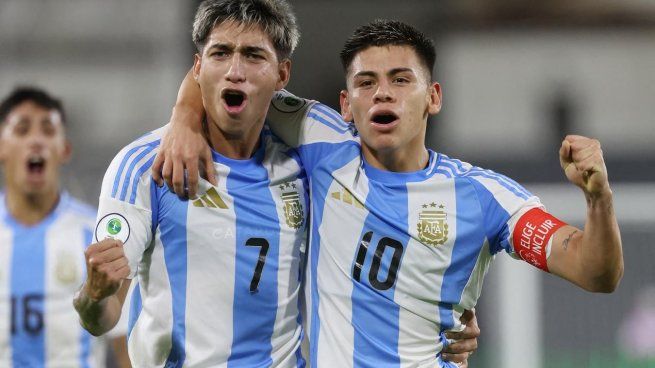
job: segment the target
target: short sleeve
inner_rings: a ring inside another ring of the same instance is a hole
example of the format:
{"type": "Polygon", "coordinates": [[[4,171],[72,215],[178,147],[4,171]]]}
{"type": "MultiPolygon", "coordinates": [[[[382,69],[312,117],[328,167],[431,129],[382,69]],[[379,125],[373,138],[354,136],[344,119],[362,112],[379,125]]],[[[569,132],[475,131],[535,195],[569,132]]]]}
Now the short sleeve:
{"type": "Polygon", "coordinates": [[[486,235],[490,245],[492,255],[504,250],[514,258],[518,258],[514,251],[511,235],[520,217],[528,211],[534,208],[543,208],[539,198],[533,195],[522,186],[506,176],[494,172],[490,170],[485,170],[474,167],[465,175],[474,187],[478,196],[481,206],[486,235]]]}
{"type": "Polygon", "coordinates": [[[153,236],[153,219],[157,213],[152,209],[156,207],[156,185],[150,175],[150,170],[159,146],[162,128],[141,138],[124,148],[115,156],[105,174],[100,195],[98,213],[94,236],[96,242],[109,238],[114,238],[120,240],[124,243],[124,250],[129,263],[130,271],[129,278],[133,278],[137,271],[137,266],[141,259],[143,253],[149,245],[153,236]]]}
{"type": "Polygon", "coordinates": [[[309,175],[317,163],[324,159],[339,146],[346,144],[359,143],[359,138],[353,124],[346,122],[341,118],[340,114],[331,108],[316,101],[309,100],[298,97],[286,91],[281,91],[276,93],[271,103],[267,117],[267,122],[273,133],[289,146],[297,148],[303,164],[309,175]]]}

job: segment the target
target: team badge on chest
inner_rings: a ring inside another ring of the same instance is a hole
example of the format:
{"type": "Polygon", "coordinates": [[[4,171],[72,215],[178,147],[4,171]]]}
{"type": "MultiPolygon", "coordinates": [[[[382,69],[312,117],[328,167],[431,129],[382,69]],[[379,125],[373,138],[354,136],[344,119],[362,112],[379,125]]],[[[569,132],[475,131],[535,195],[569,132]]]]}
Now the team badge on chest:
{"type": "Polygon", "coordinates": [[[70,284],[76,283],[78,276],[78,265],[75,256],[72,254],[67,252],[63,252],[58,254],[55,266],[55,274],[56,278],[60,283],[65,285],[70,284]]]}
{"type": "Polygon", "coordinates": [[[443,245],[448,239],[448,232],[447,215],[442,204],[438,206],[433,201],[432,203],[423,205],[424,210],[420,211],[417,227],[420,241],[428,245],[434,246],[443,245]]]}
{"type": "Polygon", "coordinates": [[[296,189],[296,183],[286,183],[279,185],[282,190],[281,198],[284,204],[283,208],[286,222],[288,226],[294,229],[300,229],[303,223],[304,217],[304,212],[303,207],[300,201],[300,195],[296,189]]]}

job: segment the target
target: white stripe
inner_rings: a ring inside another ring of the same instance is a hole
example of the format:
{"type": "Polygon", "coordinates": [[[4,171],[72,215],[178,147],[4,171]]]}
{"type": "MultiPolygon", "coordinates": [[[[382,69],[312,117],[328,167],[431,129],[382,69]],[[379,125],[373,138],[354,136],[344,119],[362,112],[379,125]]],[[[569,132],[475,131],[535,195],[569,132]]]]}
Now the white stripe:
{"type": "Polygon", "coordinates": [[[81,347],[80,343],[81,329],[77,315],[71,307],[71,300],[85,276],[84,249],[84,238],[83,227],[70,213],[60,215],[56,221],[49,226],[45,237],[45,304],[44,308],[45,322],[45,356],[46,362],[56,362],[64,366],[79,367],[81,347]]]}
{"type": "Polygon", "coordinates": [[[443,276],[451,261],[452,253],[457,233],[456,222],[456,197],[454,180],[445,180],[433,177],[425,181],[407,184],[408,202],[408,228],[410,237],[398,275],[398,280],[395,288],[394,301],[401,306],[400,313],[398,350],[402,366],[416,366],[417,362],[436,366],[436,354],[441,348],[439,341],[439,330],[440,326],[439,305],[443,276]],[[418,229],[420,213],[426,210],[441,210],[447,213],[445,222],[448,226],[448,233],[446,243],[438,245],[429,245],[422,242],[418,229]],[[431,188],[427,193],[424,188],[431,188]],[[443,209],[438,207],[444,205],[443,209]]]}
{"type": "Polygon", "coordinates": [[[146,261],[139,264],[137,275],[142,297],[142,310],[129,338],[128,347],[130,359],[134,367],[163,367],[171,349],[172,315],[172,296],[167,271],[165,264],[163,247],[159,227],[155,235],[155,242],[150,255],[144,255],[146,261]]]}
{"type": "MultiPolygon", "coordinates": [[[[4,223],[0,212],[0,367],[9,367],[11,363],[11,357],[12,353],[10,339],[10,323],[11,315],[10,294],[11,282],[10,278],[11,274],[11,264],[13,244],[11,231],[4,223]]],[[[1,206],[4,206],[4,201],[2,201],[1,206]]]]}
{"type": "Polygon", "coordinates": [[[276,207],[280,229],[277,279],[278,291],[278,305],[276,319],[271,340],[272,352],[271,350],[272,366],[281,368],[286,367],[292,368],[297,366],[296,352],[300,347],[301,326],[297,321],[299,316],[298,301],[300,290],[300,284],[298,279],[300,267],[300,251],[306,241],[307,220],[304,219],[301,229],[294,229],[287,224],[284,210],[285,204],[282,198],[283,193],[298,193],[297,199],[303,207],[303,214],[307,216],[307,209],[304,205],[306,199],[302,181],[296,179],[301,169],[297,162],[282,152],[287,150],[284,145],[277,144],[268,139],[266,153],[263,164],[268,173],[270,191],[276,207]],[[280,190],[279,185],[286,182],[293,182],[296,186],[295,190],[280,190]]]}
{"type": "Polygon", "coordinates": [[[368,194],[368,180],[359,165],[359,156],[345,166],[333,172],[334,179],[327,193],[323,214],[323,222],[318,230],[321,236],[320,252],[316,274],[319,293],[318,307],[320,322],[317,357],[319,364],[330,362],[330,366],[344,368],[353,367],[354,331],[352,324],[352,273],[351,268],[368,211],[332,197],[332,193],[339,192],[342,196],[346,188],[356,188],[359,202],[364,203],[368,194]],[[325,234],[325,229],[339,229],[338,234],[325,234]],[[327,243],[325,239],[335,239],[335,243],[327,243]]]}
{"type": "MultiPolygon", "coordinates": [[[[185,348],[186,352],[185,366],[207,366],[226,367],[231,351],[233,336],[233,314],[235,275],[236,239],[236,228],[233,197],[227,192],[226,184],[230,169],[227,165],[215,164],[219,179],[217,189],[228,208],[224,209],[203,207],[196,207],[189,203],[188,211],[187,242],[187,293],[185,318],[186,330],[185,348]],[[216,274],[208,273],[207,270],[216,270],[216,274]]],[[[204,194],[211,186],[207,181],[201,179],[200,195],[204,194]]]]}

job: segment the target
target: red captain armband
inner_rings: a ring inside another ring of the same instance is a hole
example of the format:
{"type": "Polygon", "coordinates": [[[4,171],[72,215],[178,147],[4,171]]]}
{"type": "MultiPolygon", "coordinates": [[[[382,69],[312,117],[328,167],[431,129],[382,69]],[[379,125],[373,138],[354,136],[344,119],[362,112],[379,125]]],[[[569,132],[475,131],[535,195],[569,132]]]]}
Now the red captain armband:
{"type": "Polygon", "coordinates": [[[540,208],[533,208],[520,217],[514,229],[512,238],[515,253],[518,254],[520,258],[536,267],[548,272],[547,261],[547,247],[552,236],[557,230],[566,224],[540,208]]]}

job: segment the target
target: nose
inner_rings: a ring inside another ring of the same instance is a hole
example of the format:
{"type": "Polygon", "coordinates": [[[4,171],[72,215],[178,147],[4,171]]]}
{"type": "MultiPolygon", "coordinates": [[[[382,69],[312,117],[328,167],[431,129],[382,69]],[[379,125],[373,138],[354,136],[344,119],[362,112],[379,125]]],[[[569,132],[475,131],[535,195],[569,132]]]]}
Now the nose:
{"type": "Polygon", "coordinates": [[[241,57],[238,53],[232,59],[230,66],[226,74],[226,79],[233,83],[240,83],[245,81],[245,72],[243,62],[241,57]]]}
{"type": "Polygon", "coordinates": [[[393,94],[390,88],[389,84],[383,81],[379,83],[376,91],[373,97],[374,98],[374,102],[378,103],[385,102],[389,102],[393,101],[393,94]]]}

